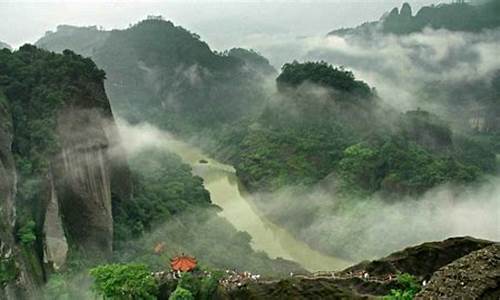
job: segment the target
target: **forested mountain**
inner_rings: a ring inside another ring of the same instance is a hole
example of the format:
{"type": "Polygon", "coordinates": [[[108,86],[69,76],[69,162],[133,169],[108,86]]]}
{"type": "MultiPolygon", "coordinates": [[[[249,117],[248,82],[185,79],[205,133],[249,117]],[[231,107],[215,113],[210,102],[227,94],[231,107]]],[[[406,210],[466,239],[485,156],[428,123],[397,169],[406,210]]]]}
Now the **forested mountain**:
{"type": "MultiPolygon", "coordinates": [[[[282,225],[314,248],[329,254],[356,260],[369,253],[383,254],[385,248],[378,242],[366,243],[370,225],[355,220],[370,213],[370,207],[380,205],[379,198],[384,198],[383,202],[404,204],[419,199],[434,188],[445,185],[463,187],[482,182],[488,175],[497,173],[494,139],[490,134],[484,140],[468,126],[467,114],[439,114],[416,108],[404,113],[384,104],[375,88],[358,79],[352,71],[323,62],[292,62],[285,65],[276,77],[267,61],[254,52],[236,49],[221,54],[212,52],[197,36],[168,22],[156,19],[143,21],[125,30],[112,31],[102,45],[94,49],[91,55],[106,72],[109,79],[107,85],[114,112],[132,122],[147,121],[163,129],[170,130],[202,147],[215,158],[233,165],[240,180],[252,192],[258,192],[254,203],[272,220],[282,225]],[[317,217],[342,218],[346,214],[357,217],[343,219],[341,228],[314,227],[317,217]],[[316,192],[319,186],[322,194],[320,198],[316,192]],[[463,124],[461,131],[455,121],[463,124]]],[[[155,222],[141,217],[149,213],[125,214],[121,220],[141,220],[124,224],[123,232],[132,232],[155,222]]],[[[462,106],[445,102],[461,98],[439,98],[445,107],[456,113],[462,106]]],[[[51,50],[51,44],[46,36],[37,43],[51,50]]],[[[438,93],[429,90],[429,102],[438,93]]],[[[58,32],[49,35],[51,40],[57,40],[58,32]]],[[[438,91],[446,93],[454,91],[446,87],[438,91]]],[[[131,211],[142,211],[141,204],[133,204],[139,208],[131,211]]],[[[400,246],[395,240],[392,250],[400,246]]],[[[422,236],[433,236],[426,230],[422,236]]],[[[439,205],[443,199],[437,199],[435,205],[439,205]]]]}
{"type": "MultiPolygon", "coordinates": [[[[270,94],[263,78],[273,72],[267,61],[255,53],[240,49],[234,49],[223,54],[214,53],[195,34],[160,19],[147,19],[125,30],[112,30],[104,41],[90,53],[108,75],[107,89],[115,112],[133,122],[149,121],[163,128],[188,136],[194,136],[211,141],[207,148],[220,158],[233,163],[240,178],[254,190],[272,190],[292,184],[314,184],[334,172],[357,190],[370,193],[381,190],[393,192],[416,193],[447,181],[467,182],[475,179],[482,171],[477,162],[465,161],[462,154],[472,150],[461,148],[474,142],[454,145],[449,132],[449,147],[431,148],[412,140],[402,132],[395,132],[390,128],[399,121],[397,113],[391,112],[382,121],[377,115],[383,108],[378,105],[376,93],[365,83],[355,79],[351,72],[321,63],[287,63],[276,80],[276,93],[270,94]],[[396,155],[410,167],[423,166],[404,175],[388,162],[389,152],[399,147],[407,149],[396,155]],[[356,171],[350,164],[358,164],[367,159],[373,160],[371,169],[356,171]]],[[[104,33],[95,29],[75,29],[74,38],[81,34],[82,43],[75,43],[75,38],[64,44],[64,33],[50,33],[39,41],[38,45],[54,50],[59,50],[66,46],[84,52],[82,45],[97,44],[89,41],[88,32],[92,30],[99,41],[104,33]]],[[[432,135],[441,129],[437,126],[411,129],[424,131],[419,135],[432,135]]],[[[443,123],[443,130],[451,130],[443,123]]]]}
{"type": "Polygon", "coordinates": [[[351,197],[355,191],[363,194],[383,191],[397,194],[418,194],[445,182],[463,183],[473,181],[482,173],[495,171],[495,156],[491,151],[465,137],[454,135],[448,125],[437,116],[425,111],[412,111],[402,114],[383,108],[378,101],[377,95],[366,83],[356,80],[351,72],[335,68],[325,63],[294,63],[285,66],[276,81],[280,91],[275,100],[266,107],[260,117],[244,129],[234,128],[221,137],[221,146],[214,153],[227,156],[234,164],[240,177],[250,188],[272,190],[289,185],[305,184],[310,185],[318,182],[331,174],[335,174],[340,182],[338,188],[351,197]]]}
{"type": "MultiPolygon", "coordinates": [[[[1,201],[0,252],[0,296],[19,299],[34,298],[42,284],[47,281],[52,282],[54,271],[63,271],[68,280],[96,262],[140,259],[152,266],[164,264],[164,260],[153,253],[154,241],[138,245],[134,240],[168,222],[176,223],[180,228],[169,227],[163,232],[169,239],[169,245],[179,251],[187,249],[203,258],[208,266],[219,267],[236,266],[273,273],[301,270],[298,265],[282,260],[277,261],[253,251],[246,236],[238,232],[228,223],[216,215],[217,209],[211,203],[209,193],[204,189],[202,179],[191,174],[191,169],[180,158],[161,149],[152,149],[129,156],[124,152],[104,88],[105,73],[90,60],[67,50],[60,54],[51,53],[25,44],[16,52],[5,49],[0,51],[0,110],[2,123],[0,127],[0,189],[1,201]],[[196,235],[192,238],[215,251],[230,248],[234,256],[213,256],[213,252],[203,248],[196,248],[186,240],[181,228],[196,228],[197,225],[209,230],[210,234],[196,235]],[[239,256],[248,258],[243,262],[239,256]]],[[[67,289],[56,289],[55,293],[68,293],[67,289]]]]}
{"type": "MultiPolygon", "coordinates": [[[[421,290],[435,296],[439,283],[445,282],[450,289],[461,284],[444,280],[449,269],[463,268],[475,275],[474,261],[481,265],[480,284],[467,282],[480,295],[498,295],[498,286],[485,279],[497,276],[498,246],[492,242],[467,238],[452,239],[405,249],[374,262],[363,262],[343,271],[293,276],[306,271],[296,263],[255,251],[255,241],[249,233],[236,230],[229,220],[220,216],[221,208],[213,204],[202,175],[216,165],[222,170],[211,183],[231,185],[240,195],[248,192],[249,209],[258,211],[266,233],[272,230],[270,243],[284,249],[297,238],[306,243],[308,255],[355,261],[382,255],[418,241],[461,232],[464,218],[484,218],[477,228],[491,230],[491,216],[472,208],[494,204],[500,147],[499,73],[480,65],[489,71],[479,77],[441,77],[441,67],[464,65],[458,57],[474,63],[481,60],[475,53],[450,51],[452,58],[443,62],[420,57],[441,52],[410,40],[400,42],[411,52],[408,60],[440,75],[420,81],[415,98],[419,99],[411,109],[390,106],[365,74],[319,60],[284,63],[279,73],[257,51],[235,48],[220,53],[212,50],[198,35],[159,17],[152,16],[126,29],[106,31],[99,28],[62,25],[39,40],[37,46],[23,45],[18,51],[0,50],[0,209],[0,298],[37,297],[37,287],[46,284],[42,294],[51,299],[91,297],[86,281],[89,271],[94,280],[94,292],[105,298],[184,299],[292,297],[349,298],[390,295],[389,299],[412,298],[421,290]],[[195,171],[165,145],[175,141],[166,131],[203,149],[210,158],[190,161],[195,171]],[[122,127],[148,127],[147,135],[121,137],[114,117],[124,120],[122,127]],[[172,259],[172,272],[164,272],[172,255],[196,266],[177,270],[172,259]],[[246,271],[291,277],[281,280],[261,280],[246,271]],[[292,235],[286,241],[278,240],[274,225],[292,235]],[[442,217],[455,207],[459,212],[457,219],[442,217]],[[427,291],[421,282],[433,282],[427,291]],[[468,195],[481,194],[469,201],[468,195]]],[[[414,16],[408,3],[376,22],[333,32],[348,50],[353,39],[369,49],[377,49],[379,38],[394,40],[427,33],[423,28],[487,33],[499,24],[497,1],[475,6],[463,3],[425,7],[414,16]]],[[[382,65],[368,63],[372,72],[396,77],[409,70],[385,73],[382,65]]],[[[405,59],[405,51],[390,53],[390,60],[405,59]]]]}
{"type": "Polygon", "coordinates": [[[41,47],[55,51],[60,51],[65,48],[71,49],[79,53],[90,55],[107,74],[106,87],[112,102],[114,111],[131,122],[150,121],[174,132],[193,132],[231,122],[253,114],[260,109],[265,100],[265,94],[258,88],[264,76],[275,72],[266,60],[254,52],[242,49],[235,49],[222,53],[215,53],[196,35],[170,22],[157,18],[149,18],[125,30],[114,30],[110,32],[99,31],[94,28],[83,28],[77,29],[67,26],[60,26],[57,32],[48,34],[36,43],[41,47]],[[72,28],[71,39],[65,39],[68,28],[72,28]]]}
{"type": "MultiPolygon", "coordinates": [[[[410,91],[412,99],[411,107],[435,111],[455,132],[468,136],[493,152],[499,153],[498,141],[500,113],[498,109],[500,71],[494,59],[490,61],[482,52],[487,50],[481,46],[485,43],[496,43],[500,23],[500,1],[479,1],[473,4],[467,2],[459,1],[449,4],[442,4],[423,7],[415,16],[409,4],[405,3],[400,10],[396,8],[382,17],[380,21],[363,24],[355,28],[335,30],[329,33],[330,37],[340,37],[353,48],[374,49],[397,47],[404,55],[398,58],[388,55],[387,59],[403,62],[418,69],[408,71],[409,78],[418,77],[415,82],[405,85],[400,91],[410,91]],[[451,43],[445,46],[436,41],[454,37],[464,43],[451,43]],[[487,67],[473,75],[473,70],[477,69],[478,62],[483,62],[487,67]],[[438,50],[447,49],[443,56],[434,56],[438,50]],[[464,70],[459,70],[459,66],[466,66],[464,70]]],[[[356,62],[348,55],[337,53],[327,54],[315,53],[338,64],[349,64],[363,72],[373,72],[391,84],[398,84],[397,71],[370,61],[365,61],[356,57],[356,62]]]]}
{"type": "Polygon", "coordinates": [[[420,32],[426,28],[439,29],[446,29],[452,31],[456,31],[477,32],[483,30],[496,28],[500,26],[500,1],[496,0],[492,0],[482,4],[474,5],[461,1],[454,3],[442,4],[422,7],[414,16],[411,7],[408,3],[404,3],[400,10],[395,8],[383,16],[380,21],[366,23],[355,28],[335,30],[329,34],[335,35],[358,34],[370,34],[374,31],[380,30],[384,33],[390,33],[399,35],[420,32]]]}

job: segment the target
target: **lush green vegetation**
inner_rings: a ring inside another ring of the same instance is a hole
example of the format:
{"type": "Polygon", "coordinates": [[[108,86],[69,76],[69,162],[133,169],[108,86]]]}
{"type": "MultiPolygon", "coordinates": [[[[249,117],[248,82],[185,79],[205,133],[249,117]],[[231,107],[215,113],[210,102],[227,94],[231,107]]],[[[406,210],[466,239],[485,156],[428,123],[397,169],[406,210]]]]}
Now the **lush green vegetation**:
{"type": "Polygon", "coordinates": [[[150,270],[144,265],[136,264],[138,265],[131,264],[127,265],[114,264],[99,266],[89,271],[94,280],[94,289],[97,294],[103,297],[103,299],[156,299],[158,291],[158,285],[152,275],[150,270]]]}
{"type": "MultiPolygon", "coordinates": [[[[0,50],[0,88],[8,99],[13,122],[14,139],[13,148],[19,170],[27,177],[47,169],[48,163],[48,158],[58,150],[58,142],[55,136],[55,131],[57,112],[63,105],[73,103],[85,96],[88,91],[87,83],[92,82],[102,82],[105,76],[103,71],[98,69],[90,59],[86,59],[69,51],[65,51],[63,55],[56,54],[41,50],[29,45],[25,45],[16,52],[5,50],[0,50]]],[[[109,105],[105,99],[96,99],[95,106],[109,111],[109,105]]]]}
{"type": "MultiPolygon", "coordinates": [[[[42,178],[46,174],[51,159],[59,150],[59,145],[56,135],[56,123],[58,111],[65,105],[73,104],[82,101],[76,105],[90,105],[81,100],[86,98],[90,92],[91,85],[102,81],[104,77],[104,72],[98,69],[90,59],[85,59],[68,50],[61,55],[48,52],[29,45],[25,45],[15,52],[0,50],[0,90],[5,95],[12,118],[12,133],[14,138],[12,148],[19,180],[18,187],[18,203],[21,214],[27,214],[26,219],[31,218],[36,221],[36,210],[41,207],[40,194],[44,187],[42,178]]],[[[92,105],[106,112],[110,112],[109,104],[105,98],[96,100],[92,105]]]]}
{"type": "MultiPolygon", "coordinates": [[[[343,92],[348,92],[350,96],[358,96],[365,100],[373,95],[369,86],[365,83],[355,79],[354,74],[350,71],[340,68],[336,68],[325,62],[309,62],[301,63],[294,61],[295,62],[283,64],[282,71],[276,80],[279,88],[283,88],[289,86],[296,87],[306,82],[313,83],[323,87],[329,88],[343,92]]],[[[345,94],[344,98],[349,98],[345,94]]],[[[341,98],[338,100],[345,100],[341,98]]]]}
{"type": "Polygon", "coordinates": [[[169,300],[193,300],[195,299],[190,291],[186,289],[179,286],[174,290],[174,292],[169,296],[169,300]]]}
{"type": "MultiPolygon", "coordinates": [[[[279,91],[270,102],[257,76],[259,72],[270,74],[267,61],[254,52],[241,49],[233,49],[222,54],[213,52],[198,36],[170,22],[155,19],[143,21],[126,30],[114,31],[92,53],[98,64],[107,71],[109,79],[108,90],[116,111],[130,121],[149,121],[163,128],[188,136],[195,135],[211,141],[208,146],[214,155],[233,164],[243,182],[252,189],[274,190],[287,185],[311,185],[336,172],[343,181],[342,189],[349,192],[357,191],[364,196],[381,190],[400,193],[420,193],[443,182],[469,182],[475,180],[483,171],[492,172],[493,153],[490,148],[480,145],[474,140],[453,135],[449,126],[434,115],[421,111],[412,112],[400,117],[394,112],[381,110],[378,106],[376,92],[365,83],[356,79],[352,72],[321,62],[290,63],[284,65],[276,83],[279,91]],[[371,161],[366,170],[352,167],[366,162],[365,154],[356,152],[356,145],[371,153],[371,161]],[[308,82],[311,86],[304,88],[296,88],[308,82]],[[245,64],[251,68],[240,68],[245,64]],[[379,113],[385,116],[381,121],[379,113]]],[[[157,213],[163,216],[180,209],[173,207],[181,203],[174,200],[165,202],[169,207],[162,210],[148,208],[125,210],[145,215],[142,211],[156,211],[149,220],[140,220],[146,217],[130,216],[117,218],[131,220],[127,226],[134,234],[150,227],[157,213]]],[[[411,15],[411,8],[405,6],[403,16],[411,15]]],[[[145,201],[135,199],[129,206],[136,206],[145,201]]],[[[50,41],[42,39],[39,43],[50,47],[50,41]]],[[[155,201],[153,206],[158,207],[162,201],[155,201]]],[[[54,39],[58,33],[52,33],[49,38],[54,39]]]]}
{"type": "Polygon", "coordinates": [[[113,205],[113,211],[115,227],[114,234],[117,242],[140,236],[146,231],[153,229],[155,225],[159,225],[170,220],[173,216],[187,211],[191,209],[206,208],[210,207],[210,195],[204,188],[202,179],[191,174],[191,168],[182,162],[181,158],[176,155],[160,149],[149,149],[130,158],[129,163],[133,176],[133,186],[134,194],[132,198],[125,201],[115,198],[113,205]]]}
{"type": "Polygon", "coordinates": [[[213,299],[213,296],[217,289],[219,281],[223,274],[220,272],[208,272],[209,275],[199,274],[186,273],[182,273],[181,278],[178,283],[174,291],[170,295],[169,300],[184,300],[191,299],[208,300],[213,299]]]}
{"type": "Polygon", "coordinates": [[[285,65],[282,73],[277,79],[277,84],[292,87],[307,81],[334,88],[352,92],[358,96],[364,94],[373,101],[342,101],[350,97],[349,93],[337,94],[324,94],[299,90],[284,89],[277,97],[278,101],[268,104],[261,115],[252,122],[238,123],[230,129],[221,132],[216,138],[223,145],[215,149],[214,153],[233,163],[240,178],[251,189],[272,190],[291,185],[311,186],[333,173],[341,180],[338,188],[346,196],[366,196],[379,191],[398,194],[419,194],[444,182],[466,183],[474,181],[484,172],[494,172],[495,156],[491,150],[468,138],[460,136],[454,137],[449,125],[436,115],[421,110],[411,111],[404,114],[380,110],[377,104],[376,97],[365,83],[357,81],[350,72],[334,68],[324,63],[294,63],[285,65]],[[322,82],[317,77],[319,73],[329,73],[322,82]],[[366,92],[358,93],[359,88],[366,92]]]}
{"type": "Polygon", "coordinates": [[[284,274],[302,269],[297,265],[283,260],[271,260],[265,253],[255,253],[250,245],[251,237],[246,233],[237,231],[224,219],[217,216],[218,208],[211,204],[208,192],[204,189],[202,179],[191,174],[191,168],[182,162],[180,157],[161,148],[151,148],[130,157],[129,163],[132,174],[134,197],[125,201],[115,197],[113,203],[115,238],[115,261],[126,263],[134,262],[146,264],[154,269],[162,270],[169,258],[184,252],[194,255],[208,267],[215,268],[235,268],[269,274],[284,274]],[[158,243],[164,243],[167,249],[164,253],[158,254],[152,251],[158,243]]]}
{"type": "Polygon", "coordinates": [[[421,286],[414,276],[406,273],[404,274],[400,274],[397,278],[397,283],[402,287],[399,289],[395,289],[391,290],[390,294],[382,298],[385,300],[410,300],[414,299],[415,295],[421,290],[421,286]]]}
{"type": "MultiPolygon", "coordinates": [[[[286,261],[272,260],[263,253],[255,253],[250,244],[250,238],[247,234],[236,231],[227,221],[217,216],[217,208],[210,203],[210,196],[203,186],[202,179],[191,174],[191,168],[182,162],[178,156],[169,153],[164,149],[150,149],[128,158],[131,175],[130,198],[117,189],[112,189],[116,261],[145,263],[159,270],[164,269],[169,257],[184,251],[195,255],[212,267],[245,269],[270,273],[286,273],[301,269],[298,265],[286,261]],[[154,254],[152,250],[158,240],[166,240],[170,251],[161,256],[154,254]],[[219,255],[227,251],[231,251],[230,255],[219,255]],[[151,239],[143,233],[152,234],[151,239]]],[[[43,249],[42,229],[47,182],[46,178],[53,156],[60,151],[57,132],[57,117],[62,108],[69,105],[102,110],[103,115],[110,115],[110,108],[101,85],[105,74],[89,59],[84,59],[70,51],[65,51],[62,55],[48,52],[27,45],[13,53],[7,50],[0,51],[0,103],[12,117],[12,124],[6,124],[14,137],[13,149],[18,177],[18,223],[16,227],[17,237],[29,266],[40,280],[45,277],[40,260],[43,249]]],[[[50,275],[46,294],[55,299],[77,297],[81,293],[76,282],[88,280],[78,275],[92,264],[84,257],[80,257],[77,249],[71,247],[69,260],[62,275],[50,275]]],[[[107,290],[104,274],[113,270],[95,269],[93,274],[99,277],[101,295],[108,297],[113,293],[121,293],[126,287],[107,290]]],[[[11,263],[2,261],[2,282],[12,280],[11,263]]],[[[241,61],[226,54],[222,55],[211,54],[225,61],[241,61]]],[[[251,58],[255,59],[256,54],[250,53],[251,58]]]]}
{"type": "Polygon", "coordinates": [[[263,79],[261,74],[270,74],[275,71],[264,58],[255,52],[242,49],[234,49],[221,53],[213,52],[206,43],[200,40],[199,36],[171,22],[158,19],[149,19],[140,22],[125,30],[115,30],[108,32],[88,28],[76,29],[63,28],[41,39],[37,44],[52,50],[70,49],[90,55],[107,74],[107,91],[112,102],[115,113],[131,122],[148,121],[172,131],[192,134],[201,130],[237,120],[254,113],[260,109],[265,99],[265,94],[260,87],[263,79]],[[89,53],[88,44],[93,46],[93,51],[89,53]],[[69,29],[72,37],[65,39],[69,29]],[[93,31],[94,35],[93,40],[88,37],[93,31]],[[80,42],[75,42],[75,37],[79,37],[80,42]]]}
{"type": "Polygon", "coordinates": [[[29,220],[28,222],[20,227],[17,234],[20,241],[25,245],[32,245],[36,240],[36,233],[35,235],[36,224],[33,220],[29,220]]]}
{"type": "Polygon", "coordinates": [[[188,272],[182,273],[180,279],[167,281],[158,281],[152,276],[150,271],[144,265],[136,264],[113,264],[111,265],[101,265],[90,270],[90,273],[93,278],[93,288],[96,293],[106,299],[156,299],[160,296],[169,295],[169,300],[182,300],[191,299],[208,300],[212,299],[219,285],[219,281],[222,277],[223,273],[219,271],[200,270],[198,269],[193,272],[188,272]]]}
{"type": "MultiPolygon", "coordinates": [[[[213,155],[234,165],[241,181],[252,190],[274,191],[287,186],[311,187],[330,177],[336,178],[335,192],[347,199],[337,209],[357,220],[369,205],[370,201],[350,201],[370,198],[377,193],[383,193],[386,199],[407,199],[406,195],[418,196],[439,185],[449,183],[460,185],[477,181],[483,174],[496,172],[494,139],[485,138],[486,142],[464,130],[459,134],[450,128],[458,128],[435,115],[420,109],[402,114],[383,107],[374,89],[356,78],[352,72],[323,62],[286,63],[276,81],[277,93],[269,93],[263,88],[260,73],[268,75],[273,73],[266,60],[254,52],[237,48],[223,53],[214,53],[197,35],[163,20],[146,20],[126,30],[109,32],[105,40],[100,41],[91,55],[109,75],[108,90],[117,113],[132,122],[147,121],[185,137],[195,136],[210,141],[206,146],[213,155]]],[[[154,269],[162,268],[170,256],[183,252],[191,253],[210,267],[234,268],[265,273],[282,273],[295,267],[285,262],[270,261],[263,253],[254,254],[250,246],[250,237],[231,228],[226,221],[216,217],[217,208],[212,205],[200,178],[191,176],[189,167],[183,165],[176,156],[154,149],[129,158],[133,176],[133,198],[124,200],[114,194],[113,209],[115,223],[116,261],[144,263],[154,269]],[[165,243],[167,250],[161,254],[154,253],[153,248],[159,243],[165,243]]],[[[356,238],[357,226],[321,236],[314,246],[347,257],[359,257],[360,253],[346,253],[333,246],[337,241],[332,239],[356,238]]],[[[180,285],[172,297],[185,298],[198,297],[198,288],[180,285]]],[[[392,13],[385,21],[388,27],[392,18],[413,20],[410,6],[405,5],[404,9],[392,13]]],[[[453,106],[455,111],[467,110],[465,93],[457,91],[453,106]]],[[[489,108],[495,107],[495,88],[481,86],[488,94],[489,108]]],[[[300,226],[312,220],[296,220],[294,224],[287,226],[295,232],[300,232],[300,226]]],[[[441,86],[437,86],[428,92],[430,102],[438,97],[441,86]]],[[[405,297],[411,293],[403,289],[392,296],[405,297]]],[[[319,208],[312,203],[304,215],[319,208]]],[[[337,213],[333,209],[323,214],[337,213]]]]}

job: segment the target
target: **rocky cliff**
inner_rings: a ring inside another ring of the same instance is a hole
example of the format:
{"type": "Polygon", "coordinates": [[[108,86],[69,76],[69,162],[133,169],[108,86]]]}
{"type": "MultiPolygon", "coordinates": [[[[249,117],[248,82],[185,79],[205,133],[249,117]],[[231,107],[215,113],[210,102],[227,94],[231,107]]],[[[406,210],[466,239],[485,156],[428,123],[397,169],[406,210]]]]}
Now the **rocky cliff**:
{"type": "Polygon", "coordinates": [[[446,298],[475,299],[500,299],[500,244],[494,244],[487,247],[469,254],[441,268],[433,274],[428,284],[420,293],[416,295],[416,299],[442,299],[446,298]]]}
{"type": "Polygon", "coordinates": [[[378,260],[362,263],[340,272],[334,272],[303,276],[297,275],[287,279],[243,282],[220,286],[217,295],[217,299],[372,299],[387,295],[391,290],[400,288],[400,284],[397,279],[398,274],[406,273],[414,276],[422,286],[422,291],[417,295],[417,299],[497,299],[500,292],[500,279],[499,275],[500,257],[500,247],[498,243],[466,237],[448,239],[440,242],[432,242],[405,249],[378,260]]]}
{"type": "Polygon", "coordinates": [[[25,289],[25,295],[34,295],[33,287],[34,285],[32,278],[27,272],[25,263],[22,259],[18,259],[19,249],[15,243],[13,230],[15,225],[15,217],[16,213],[14,201],[16,190],[16,175],[13,156],[11,150],[13,138],[12,121],[7,101],[3,93],[0,93],[0,199],[0,299],[9,298],[14,299],[20,295],[19,291],[21,288],[25,289]]]}
{"type": "MultiPolygon", "coordinates": [[[[112,183],[119,181],[122,186],[127,186],[127,167],[116,152],[119,140],[108,100],[104,90],[104,74],[89,60],[68,51],[61,55],[48,52],[26,45],[16,52],[0,51],[0,121],[0,206],[1,210],[0,245],[1,262],[0,269],[0,299],[32,298],[38,282],[42,282],[48,271],[64,268],[67,259],[74,254],[100,260],[111,255],[113,236],[113,221],[111,205],[112,183]],[[34,227],[30,229],[28,220],[33,220],[34,227]]],[[[126,187],[117,188],[117,193],[123,196],[128,192],[126,187]]]]}

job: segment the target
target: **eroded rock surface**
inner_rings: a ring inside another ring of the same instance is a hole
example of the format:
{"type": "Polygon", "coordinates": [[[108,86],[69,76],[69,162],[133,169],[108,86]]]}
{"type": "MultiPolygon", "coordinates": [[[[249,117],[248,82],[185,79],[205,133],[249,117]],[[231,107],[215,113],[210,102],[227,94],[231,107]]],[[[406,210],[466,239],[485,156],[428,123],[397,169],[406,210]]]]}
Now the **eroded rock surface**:
{"type": "Polygon", "coordinates": [[[59,270],[66,262],[68,251],[68,245],[63,226],[59,206],[57,195],[52,178],[50,180],[50,197],[45,214],[43,230],[44,236],[44,263],[50,265],[55,270],[59,270]]]}
{"type": "Polygon", "coordinates": [[[434,273],[426,287],[417,295],[416,299],[500,299],[500,244],[494,244],[492,245],[471,253],[443,267],[434,273]]]}
{"type": "Polygon", "coordinates": [[[105,123],[97,110],[89,109],[66,109],[58,118],[59,138],[62,149],[60,155],[55,159],[54,170],[56,188],[65,225],[70,236],[79,249],[88,253],[110,255],[112,250],[113,222],[111,209],[110,164],[107,151],[109,146],[105,131],[105,123]]]}
{"type": "Polygon", "coordinates": [[[386,277],[390,275],[395,275],[401,273],[408,273],[422,280],[430,278],[435,271],[448,264],[465,255],[493,244],[493,242],[469,237],[456,237],[447,239],[443,241],[422,243],[423,244],[405,249],[391,254],[387,257],[369,262],[363,262],[345,270],[341,273],[353,273],[366,272],[372,276],[386,277]]]}

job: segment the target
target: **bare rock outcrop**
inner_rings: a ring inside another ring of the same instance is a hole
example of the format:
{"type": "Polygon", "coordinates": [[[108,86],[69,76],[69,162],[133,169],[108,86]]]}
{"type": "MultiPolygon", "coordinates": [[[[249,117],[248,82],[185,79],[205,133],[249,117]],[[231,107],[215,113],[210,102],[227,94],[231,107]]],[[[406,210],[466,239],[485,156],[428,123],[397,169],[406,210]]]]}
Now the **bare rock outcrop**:
{"type": "Polygon", "coordinates": [[[420,245],[407,248],[380,259],[369,262],[363,262],[347,269],[342,273],[353,273],[366,272],[373,276],[383,277],[403,273],[408,273],[416,277],[421,280],[430,279],[433,273],[442,267],[472,252],[483,248],[492,245],[494,242],[468,237],[455,237],[441,241],[424,243],[420,245]]]}
{"type": "Polygon", "coordinates": [[[434,273],[426,287],[416,296],[416,299],[500,299],[500,244],[494,244],[492,245],[471,253],[443,267],[434,273]]]}
{"type": "Polygon", "coordinates": [[[111,183],[110,163],[107,151],[109,145],[105,129],[106,124],[98,110],[68,108],[60,113],[58,120],[58,137],[61,148],[61,152],[54,161],[53,168],[54,179],[64,224],[71,239],[82,252],[94,255],[110,255],[112,250],[113,230],[113,223],[111,207],[111,183]]]}

